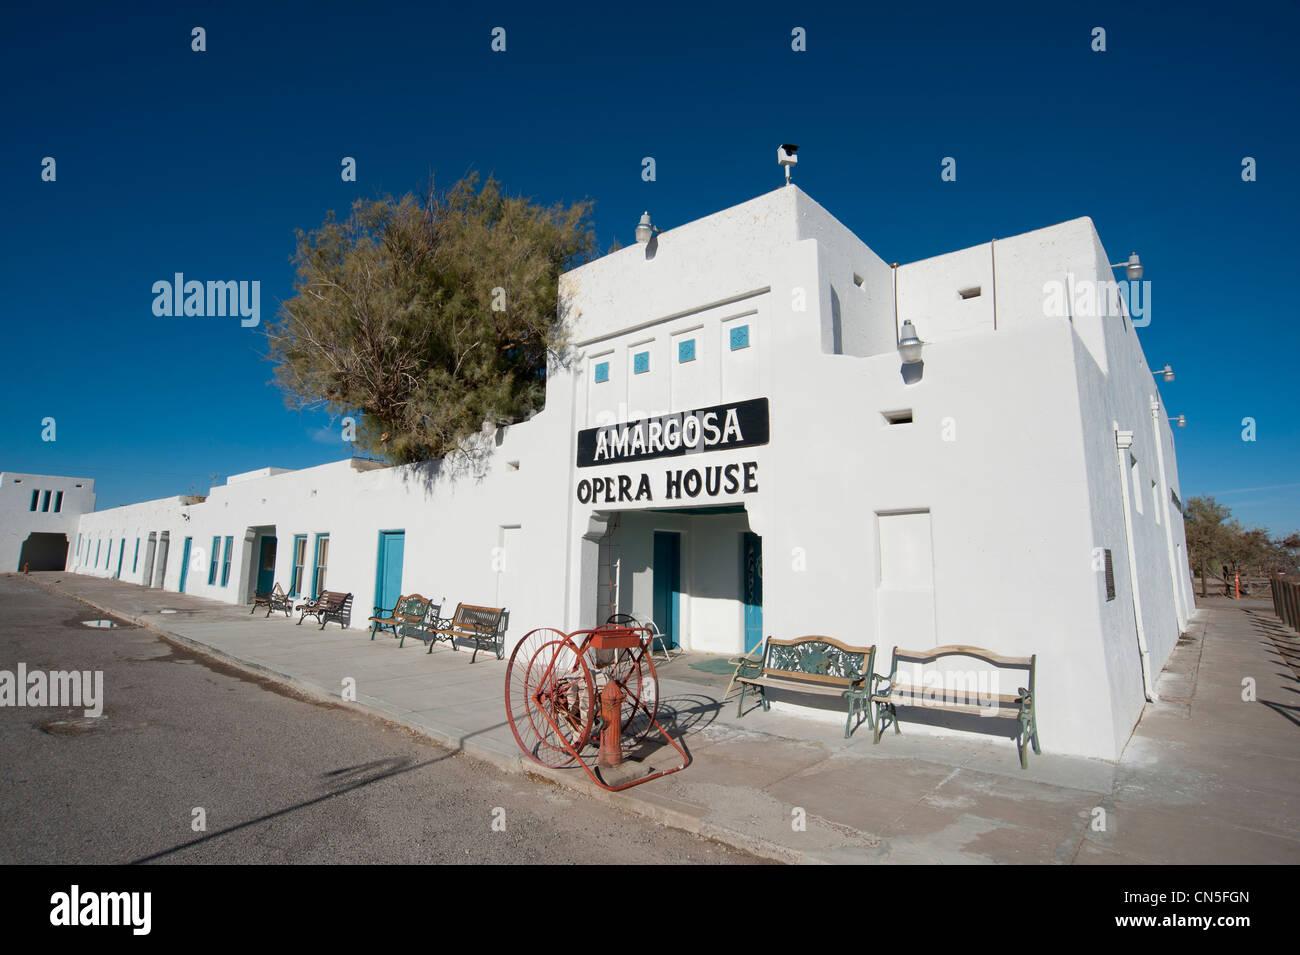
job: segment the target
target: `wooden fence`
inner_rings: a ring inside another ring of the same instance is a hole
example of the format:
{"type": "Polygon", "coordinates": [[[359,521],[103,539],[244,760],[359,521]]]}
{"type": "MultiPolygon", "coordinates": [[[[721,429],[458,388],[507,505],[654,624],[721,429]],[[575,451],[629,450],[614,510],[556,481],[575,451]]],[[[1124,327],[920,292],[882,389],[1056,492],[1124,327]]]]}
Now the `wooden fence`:
{"type": "Polygon", "coordinates": [[[1274,576],[1270,580],[1274,611],[1277,616],[1293,629],[1300,630],[1300,582],[1286,580],[1280,577],[1274,576]]]}

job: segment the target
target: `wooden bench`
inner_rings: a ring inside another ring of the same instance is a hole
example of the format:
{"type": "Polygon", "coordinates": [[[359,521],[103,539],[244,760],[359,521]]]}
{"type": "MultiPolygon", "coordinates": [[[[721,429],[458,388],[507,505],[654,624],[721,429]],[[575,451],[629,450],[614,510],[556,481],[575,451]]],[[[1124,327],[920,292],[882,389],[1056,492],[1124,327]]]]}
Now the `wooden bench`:
{"type": "Polygon", "coordinates": [[[875,647],[857,647],[846,645],[830,637],[813,635],[787,640],[768,638],[760,669],[757,660],[741,661],[734,678],[741,688],[737,714],[742,717],[745,694],[757,689],[762,699],[763,711],[770,710],[767,689],[779,689],[844,698],[849,704],[844,737],[849,738],[855,726],[854,717],[860,713],[865,715],[869,724],[874,725],[870,702],[871,691],[877,676],[874,672],[875,647]]]}
{"type": "Polygon", "coordinates": [[[378,631],[382,630],[390,632],[401,639],[399,646],[403,644],[405,635],[423,636],[430,607],[430,602],[418,594],[400,595],[393,609],[389,610],[378,606],[374,607],[375,614],[369,618],[372,642],[378,631]]]}
{"type": "Polygon", "coordinates": [[[287,617],[292,615],[293,609],[292,598],[285,594],[277,582],[271,592],[261,591],[255,592],[253,603],[250,609],[250,616],[260,606],[267,606],[267,619],[273,611],[282,610],[287,617]]]}
{"type": "Polygon", "coordinates": [[[948,645],[925,651],[912,651],[894,648],[890,673],[871,697],[876,710],[874,742],[878,743],[886,726],[892,722],[896,733],[900,733],[897,710],[899,706],[925,707],[950,712],[1019,720],[1017,743],[1022,768],[1027,768],[1027,749],[1030,744],[1036,754],[1041,754],[1036,725],[1034,702],[1036,655],[1025,657],[1007,657],[981,648],[962,645],[948,645]],[[1028,671],[1028,686],[1019,688],[1015,694],[984,692],[967,685],[979,681],[968,679],[970,674],[961,674],[962,680],[938,681],[929,685],[904,684],[898,681],[899,659],[917,662],[924,668],[942,658],[950,656],[967,656],[985,661],[996,667],[1020,668],[1028,671]]]}
{"type": "Polygon", "coordinates": [[[504,635],[508,625],[508,611],[503,608],[493,608],[459,603],[452,618],[438,618],[428,630],[428,652],[432,653],[433,645],[437,640],[444,639],[450,643],[453,650],[458,650],[457,639],[473,642],[475,648],[470,663],[475,662],[479,649],[491,649],[500,660],[504,654],[504,635]]]}
{"type": "Polygon", "coordinates": [[[297,609],[300,613],[299,626],[306,616],[314,616],[320,623],[320,629],[324,630],[326,624],[332,620],[339,623],[343,629],[347,629],[350,618],[353,597],[351,593],[324,591],[315,599],[299,605],[297,609]]]}

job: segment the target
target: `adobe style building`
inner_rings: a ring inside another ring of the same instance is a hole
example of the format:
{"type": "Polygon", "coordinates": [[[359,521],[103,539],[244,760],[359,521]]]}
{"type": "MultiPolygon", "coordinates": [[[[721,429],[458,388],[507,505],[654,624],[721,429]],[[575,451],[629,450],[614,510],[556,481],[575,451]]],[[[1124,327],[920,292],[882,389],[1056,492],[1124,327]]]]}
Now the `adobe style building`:
{"type": "Polygon", "coordinates": [[[1038,723],[1045,750],[1114,759],[1126,741],[1192,607],[1175,453],[1167,415],[1128,314],[1095,308],[1073,290],[1112,281],[1110,261],[1089,218],[908,264],[890,266],[799,188],[788,186],[600,258],[562,276],[560,292],[571,322],[571,359],[550,371],[545,410],[525,422],[484,430],[467,458],[399,468],[354,460],[294,471],[270,468],[232,477],[203,499],[178,497],[82,515],[69,568],[237,603],[276,582],[302,596],[327,588],[355,593],[354,626],[402,592],[481,604],[509,608],[508,646],[533,627],[590,628],[617,611],[652,619],[676,643],[692,650],[734,655],[768,636],[830,635],[852,645],[878,645],[877,670],[887,671],[891,648],[966,644],[1037,659],[1038,723]],[[919,362],[903,362],[898,345],[909,320],[923,343],[919,362]]]}
{"type": "Polygon", "coordinates": [[[0,571],[20,571],[26,566],[30,571],[61,570],[68,566],[71,553],[69,542],[76,535],[79,516],[95,509],[94,483],[93,479],[7,472],[0,472],[0,571]]]}

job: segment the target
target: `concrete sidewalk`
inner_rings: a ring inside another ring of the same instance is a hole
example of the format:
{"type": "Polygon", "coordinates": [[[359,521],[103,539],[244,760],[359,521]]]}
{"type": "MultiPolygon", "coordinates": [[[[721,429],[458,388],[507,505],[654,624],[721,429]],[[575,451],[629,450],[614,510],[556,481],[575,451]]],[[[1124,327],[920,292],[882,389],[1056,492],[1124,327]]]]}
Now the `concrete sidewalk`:
{"type": "Polygon", "coordinates": [[[1161,702],[1149,705],[1119,764],[1054,755],[1045,729],[1043,751],[1022,771],[1012,742],[968,734],[946,739],[904,730],[874,746],[865,724],[847,741],[839,727],[775,711],[736,718],[735,703],[721,701],[729,678],[691,667],[702,657],[686,655],[660,667],[660,720],[688,747],[693,763],[684,771],[615,795],[596,788],[578,768],[547,771],[522,756],[504,716],[505,663],[481,654],[475,664],[441,644],[429,655],[417,640],[400,649],[390,636],[370,640],[358,611],[352,629],[315,626],[199,598],[66,573],[44,573],[27,579],[189,646],[309,693],[339,701],[344,677],[356,680],[358,706],[510,772],[540,775],[663,822],[775,859],[794,862],[1109,863],[1300,863],[1300,681],[1300,642],[1273,617],[1267,601],[1243,601],[1200,609],[1158,681],[1161,702]],[[1254,679],[1257,702],[1242,702],[1243,679],[1254,679]]]}

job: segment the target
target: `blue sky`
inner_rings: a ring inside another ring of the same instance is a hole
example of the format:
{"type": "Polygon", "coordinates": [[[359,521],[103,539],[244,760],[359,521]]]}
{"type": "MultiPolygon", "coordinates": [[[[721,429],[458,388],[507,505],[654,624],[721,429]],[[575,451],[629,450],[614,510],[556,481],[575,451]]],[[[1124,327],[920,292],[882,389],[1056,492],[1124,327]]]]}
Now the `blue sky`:
{"type": "Polygon", "coordinates": [[[0,296],[4,334],[0,468],[95,477],[101,507],[206,488],[229,474],[264,466],[303,467],[347,456],[326,416],[286,410],[259,334],[230,318],[156,318],[151,285],[180,271],[192,278],[260,280],[264,324],[292,291],[293,229],[316,227],[329,209],[344,211],[355,197],[414,190],[431,172],[448,185],[469,169],[495,174],[509,190],[547,203],[593,198],[600,248],[628,243],[643,208],[667,229],[777,187],[776,144],[801,144],[796,181],[887,261],[910,261],[1087,214],[1093,218],[1113,262],[1138,249],[1153,287],[1152,323],[1139,334],[1151,365],[1173,364],[1177,381],[1160,386],[1169,410],[1190,422],[1175,434],[1184,498],[1211,492],[1243,521],[1281,534],[1300,528],[1300,323],[1296,305],[1297,135],[1300,10],[1295,2],[1162,8],[1142,3],[925,5],[706,4],[490,5],[304,4],[62,5],[7,12],[0,64],[4,84],[0,296]],[[940,182],[941,157],[957,157],[958,181],[940,182]],[[341,157],[357,158],[358,182],[340,181],[341,157]],[[1258,181],[1241,182],[1242,157],[1257,159],[1258,181]],[[656,157],[657,181],[641,181],[641,157],[656,157]],[[207,52],[191,51],[192,27],[207,29],[207,52]],[[793,27],[807,29],[807,52],[790,50],[793,27]],[[506,28],[507,52],[490,51],[494,26],[506,28]],[[41,159],[56,158],[57,181],[41,182],[41,159]],[[1106,53],[1089,49],[1094,26],[1106,28],[1106,53]],[[56,418],[57,441],[41,441],[41,419],[56,418]],[[1257,441],[1242,441],[1243,417],[1256,419],[1257,441]]]}

